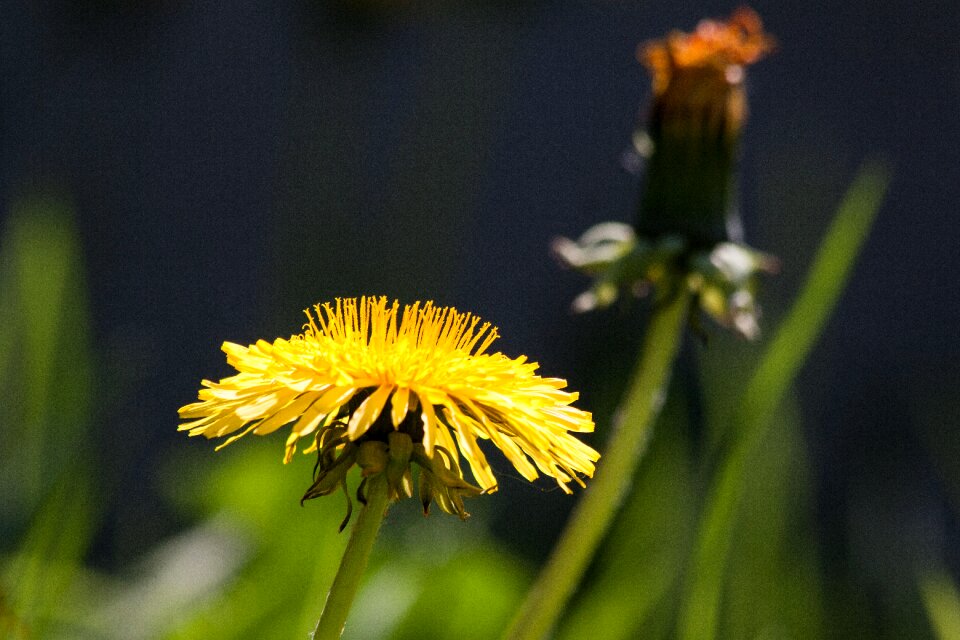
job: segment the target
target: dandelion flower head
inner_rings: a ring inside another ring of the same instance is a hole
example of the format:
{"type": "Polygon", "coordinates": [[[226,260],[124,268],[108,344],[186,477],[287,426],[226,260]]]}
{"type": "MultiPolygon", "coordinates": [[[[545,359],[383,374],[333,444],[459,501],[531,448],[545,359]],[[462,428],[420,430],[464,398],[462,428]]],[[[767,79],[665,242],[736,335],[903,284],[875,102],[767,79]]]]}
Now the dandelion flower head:
{"type": "Polygon", "coordinates": [[[211,438],[229,436],[220,448],[251,432],[263,436],[291,424],[284,461],[290,462],[301,440],[308,439],[304,452],[318,451],[333,433],[334,451],[370,440],[387,442],[390,432],[405,432],[427,460],[443,460],[443,469],[462,477],[457,460],[462,454],[483,492],[496,491],[497,481],[478,441],[488,440],[500,450],[522,476],[532,481],[541,473],[553,478],[568,494],[571,481],[583,485],[580,475],[592,476],[599,454],[570,433],[593,431],[591,414],[571,406],[579,394],[565,391],[566,380],[536,376],[537,363],[486,351],[498,336],[497,330],[475,316],[428,302],[402,306],[383,297],[338,299],[307,310],[302,334],[244,347],[227,341],[222,345],[228,361],[239,373],[216,382],[203,380],[198,402],[180,408],[181,430],[211,438]]]}

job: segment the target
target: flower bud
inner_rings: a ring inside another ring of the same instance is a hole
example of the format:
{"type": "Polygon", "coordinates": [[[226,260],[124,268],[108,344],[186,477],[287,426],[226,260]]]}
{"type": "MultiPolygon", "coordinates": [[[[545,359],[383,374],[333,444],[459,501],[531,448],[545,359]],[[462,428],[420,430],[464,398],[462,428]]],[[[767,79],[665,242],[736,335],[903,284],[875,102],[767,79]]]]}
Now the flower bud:
{"type": "Polygon", "coordinates": [[[728,240],[742,241],[734,194],[736,159],[741,130],[748,112],[744,84],[746,66],[755,62],[774,47],[772,38],[764,32],[760,19],[751,9],[740,8],[726,21],[702,20],[693,33],[673,32],[664,39],[649,42],[638,48],[638,58],[652,73],[653,99],[646,128],[651,150],[646,167],[646,185],[640,202],[637,229],[641,236],[656,238],[669,234],[681,235],[696,249],[709,249],[716,243],[728,240]]]}
{"type": "Polygon", "coordinates": [[[562,263],[594,277],[593,286],[574,300],[573,307],[578,312],[611,305],[624,289],[641,296],[655,287],[661,299],[685,289],[694,296],[700,309],[718,323],[750,339],[759,335],[759,310],[754,293],[758,273],[776,271],[776,260],[743,244],[741,225],[734,192],[739,139],[746,117],[745,68],[773,49],[773,39],[764,32],[759,17],[748,8],[738,9],[728,21],[703,20],[692,34],[675,31],[663,39],[649,42],[638,49],[638,59],[651,70],[653,98],[645,131],[638,131],[633,138],[637,152],[647,158],[645,182],[635,226],[605,221],[587,230],[577,241],[559,237],[551,247],[562,263]]]}

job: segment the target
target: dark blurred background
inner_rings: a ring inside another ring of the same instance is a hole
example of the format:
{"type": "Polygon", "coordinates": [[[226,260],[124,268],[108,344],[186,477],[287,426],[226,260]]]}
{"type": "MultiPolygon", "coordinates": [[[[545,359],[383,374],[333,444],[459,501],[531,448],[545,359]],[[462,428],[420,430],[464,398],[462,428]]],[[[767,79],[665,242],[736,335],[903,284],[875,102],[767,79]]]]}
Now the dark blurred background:
{"type": "MultiPolygon", "coordinates": [[[[501,351],[527,355],[583,392],[583,404],[605,417],[618,399],[616,379],[628,370],[643,327],[644,303],[579,317],[569,313],[569,303],[587,282],[559,269],[546,251],[552,236],[575,236],[597,221],[634,217],[639,179],[620,164],[648,95],[649,79],[633,55],[637,44],[678,27],[690,31],[701,17],[728,15],[734,4],[552,0],[300,0],[220,3],[180,0],[5,0],[0,7],[0,193],[5,218],[21,199],[52,192],[73,209],[91,318],[95,369],[91,390],[102,516],[90,561],[108,571],[118,569],[185,525],[156,489],[155,470],[173,449],[213,447],[176,433],[176,408],[194,399],[200,378],[228,374],[219,345],[298,333],[303,307],[338,296],[383,294],[403,300],[427,299],[473,311],[501,327],[501,351]]],[[[960,433],[958,425],[960,232],[956,223],[960,185],[960,5],[943,0],[885,2],[754,2],[780,47],[750,71],[751,116],[742,146],[741,201],[749,243],[781,257],[783,271],[764,285],[765,326],[773,327],[789,305],[847,185],[865,158],[881,158],[893,170],[890,191],[848,289],[796,386],[813,490],[811,510],[821,569],[874,613],[899,606],[898,591],[927,562],[960,571],[960,433]]],[[[505,478],[485,517],[499,540],[533,562],[544,558],[572,500],[528,486],[499,465],[505,478]]],[[[687,345],[677,383],[696,386],[700,360],[733,351],[743,359],[762,348],[719,335],[706,349],[687,345]]],[[[750,370],[733,367],[724,375],[745,377],[750,370]]]]}

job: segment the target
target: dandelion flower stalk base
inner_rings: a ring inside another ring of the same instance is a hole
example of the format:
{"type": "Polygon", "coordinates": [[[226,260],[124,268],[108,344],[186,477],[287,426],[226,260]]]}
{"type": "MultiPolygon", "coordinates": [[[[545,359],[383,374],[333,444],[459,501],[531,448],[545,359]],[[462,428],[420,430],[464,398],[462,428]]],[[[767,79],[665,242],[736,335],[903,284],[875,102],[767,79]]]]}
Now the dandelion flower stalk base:
{"type": "Polygon", "coordinates": [[[594,479],[573,512],[545,567],[532,587],[505,636],[509,640],[541,640],[555,624],[613,520],[629,488],[635,471],[646,450],[652,429],[666,396],[674,360],[680,346],[687,320],[690,297],[684,293],[679,293],[654,312],[644,340],[643,350],[632,378],[622,409],[622,413],[606,446],[606,453],[594,479]]]}
{"type": "Polygon", "coordinates": [[[328,595],[320,618],[313,634],[313,640],[336,640],[340,638],[351,606],[368,563],[369,557],[387,509],[389,500],[387,479],[383,472],[367,479],[365,496],[366,502],[354,526],[342,560],[328,595]]]}

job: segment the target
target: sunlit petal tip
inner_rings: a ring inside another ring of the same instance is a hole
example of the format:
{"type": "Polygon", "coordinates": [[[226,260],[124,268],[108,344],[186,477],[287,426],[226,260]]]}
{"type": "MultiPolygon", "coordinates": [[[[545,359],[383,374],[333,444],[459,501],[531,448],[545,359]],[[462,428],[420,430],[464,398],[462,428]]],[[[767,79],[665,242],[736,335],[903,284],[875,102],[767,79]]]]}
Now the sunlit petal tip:
{"type": "Polygon", "coordinates": [[[284,454],[283,463],[287,464],[292,461],[293,458],[296,451],[296,445],[300,437],[296,433],[292,433],[288,438],[286,444],[284,454]]]}
{"type": "Polygon", "coordinates": [[[181,419],[194,417],[194,414],[199,415],[205,415],[205,407],[204,403],[193,403],[182,406],[178,410],[178,414],[181,419]]]}
{"type": "Polygon", "coordinates": [[[221,350],[228,354],[238,352],[246,352],[248,348],[236,343],[229,341],[224,341],[221,346],[221,350]]]}

